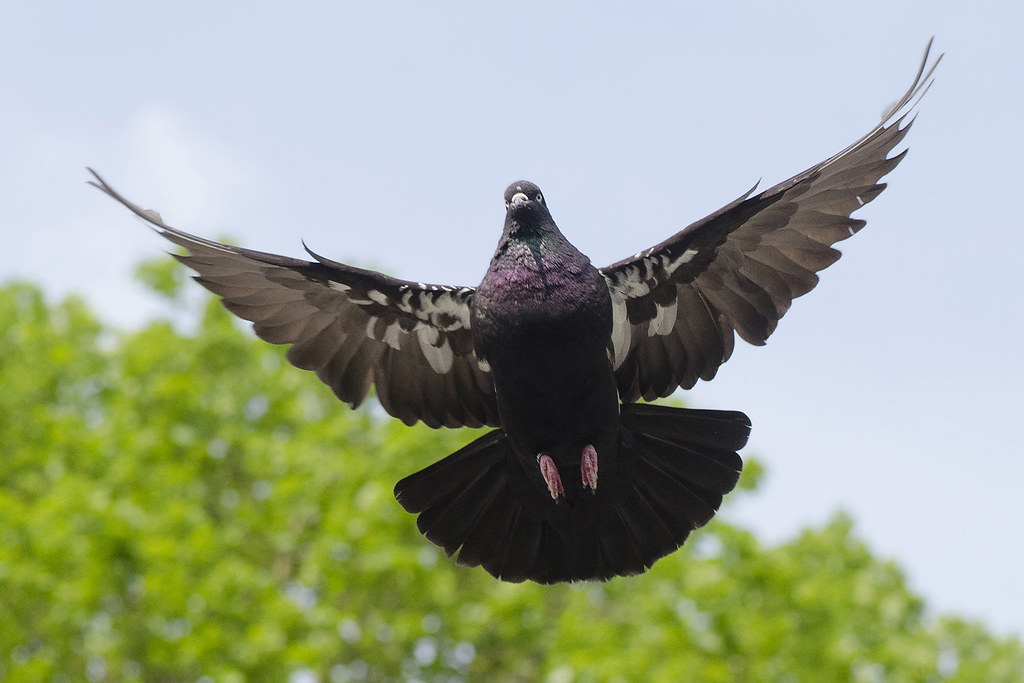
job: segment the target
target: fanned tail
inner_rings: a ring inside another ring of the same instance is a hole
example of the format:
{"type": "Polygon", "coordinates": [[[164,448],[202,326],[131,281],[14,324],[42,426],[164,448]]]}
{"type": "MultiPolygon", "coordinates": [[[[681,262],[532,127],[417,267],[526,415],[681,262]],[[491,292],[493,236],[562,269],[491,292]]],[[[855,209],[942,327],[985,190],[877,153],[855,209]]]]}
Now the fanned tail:
{"type": "Polygon", "coordinates": [[[737,451],[745,445],[751,427],[748,418],[740,412],[683,409],[649,404],[623,405],[616,469],[602,475],[599,492],[554,504],[546,490],[526,478],[502,430],[494,430],[437,463],[400,481],[395,488],[396,498],[407,511],[419,514],[417,525],[421,532],[450,556],[458,552],[458,564],[482,567],[499,579],[516,583],[528,579],[541,583],[606,579],[645,572],[655,561],[681,546],[691,531],[706,524],[738,481],[742,463],[737,451]]]}

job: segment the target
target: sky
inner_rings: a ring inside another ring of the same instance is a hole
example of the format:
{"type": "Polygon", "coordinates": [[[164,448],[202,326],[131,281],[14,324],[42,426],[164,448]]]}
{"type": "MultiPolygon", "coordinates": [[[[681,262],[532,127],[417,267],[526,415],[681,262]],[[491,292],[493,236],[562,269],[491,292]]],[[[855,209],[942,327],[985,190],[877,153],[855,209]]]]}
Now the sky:
{"type": "Polygon", "coordinates": [[[514,3],[203,3],[16,3],[7,8],[0,30],[0,210],[0,283],[17,279],[39,282],[52,299],[78,292],[110,323],[129,330],[169,311],[131,277],[134,266],[169,246],[118,205],[84,183],[90,165],[130,199],[159,211],[171,225],[259,250],[302,256],[301,239],[320,254],[411,280],[458,285],[479,283],[502,228],[505,185],[522,178],[538,182],[562,231],[600,267],[648,247],[742,194],[759,178],[766,188],[835,153],[867,131],[912,81],[929,36],[945,57],[906,141],[911,150],[880,197],[854,215],[868,221],[814,291],[797,301],[763,349],[740,344],[716,377],[682,396],[693,407],[744,410],[755,425],[746,450],[769,469],[761,490],[733,501],[723,513],[774,544],[846,510],[874,553],[897,562],[932,608],[983,620],[998,633],[1024,635],[1022,455],[1016,430],[1024,365],[1018,342],[1024,335],[1024,233],[1018,205],[1024,114],[1019,37],[1024,5],[1009,2],[687,3],[518,2],[514,3]]]}

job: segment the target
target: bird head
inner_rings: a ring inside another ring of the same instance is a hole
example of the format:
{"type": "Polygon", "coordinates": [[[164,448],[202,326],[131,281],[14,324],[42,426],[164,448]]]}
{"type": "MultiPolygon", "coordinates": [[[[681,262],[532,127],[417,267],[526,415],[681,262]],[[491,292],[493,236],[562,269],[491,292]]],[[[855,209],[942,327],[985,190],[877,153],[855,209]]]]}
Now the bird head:
{"type": "Polygon", "coordinates": [[[507,214],[507,218],[519,224],[550,220],[550,216],[542,192],[536,184],[528,181],[517,181],[509,186],[506,190],[504,196],[507,214]]]}

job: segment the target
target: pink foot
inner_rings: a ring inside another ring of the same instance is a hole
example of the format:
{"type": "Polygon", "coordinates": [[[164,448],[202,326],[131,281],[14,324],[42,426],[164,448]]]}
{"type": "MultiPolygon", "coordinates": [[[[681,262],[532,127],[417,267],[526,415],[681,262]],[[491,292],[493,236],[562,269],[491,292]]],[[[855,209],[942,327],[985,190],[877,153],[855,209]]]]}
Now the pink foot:
{"type": "Polygon", "coordinates": [[[564,494],[564,489],[556,466],[551,457],[546,454],[539,454],[537,459],[542,475],[546,483],[552,499],[557,500],[559,496],[564,494]]]}
{"type": "Polygon", "coordinates": [[[597,452],[593,445],[588,445],[584,447],[581,459],[581,471],[584,488],[590,487],[595,494],[598,483],[598,463],[597,452]]]}

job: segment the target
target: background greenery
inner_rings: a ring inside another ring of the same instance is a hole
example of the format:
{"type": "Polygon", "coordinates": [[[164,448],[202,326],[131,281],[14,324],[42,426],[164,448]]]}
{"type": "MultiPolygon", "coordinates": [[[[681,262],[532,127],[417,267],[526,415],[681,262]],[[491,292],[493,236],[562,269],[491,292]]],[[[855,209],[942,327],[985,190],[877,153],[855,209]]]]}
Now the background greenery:
{"type": "MultiPolygon", "coordinates": [[[[644,576],[600,584],[548,587],[500,584],[482,571],[459,568],[422,537],[392,497],[393,483],[471,440],[473,433],[407,428],[372,409],[349,412],[311,375],[288,367],[281,350],[254,339],[210,299],[194,332],[183,334],[164,321],[128,333],[106,329],[76,298],[49,304],[35,286],[12,283],[0,292],[0,680],[323,681],[402,679],[439,680],[523,680],[1024,681],[1024,648],[1019,641],[992,636],[982,625],[929,612],[895,565],[872,556],[843,514],[777,547],[766,547],[744,529],[717,520],[644,576]]],[[[154,265],[141,271],[152,287],[174,299],[180,271],[154,265]]]]}

